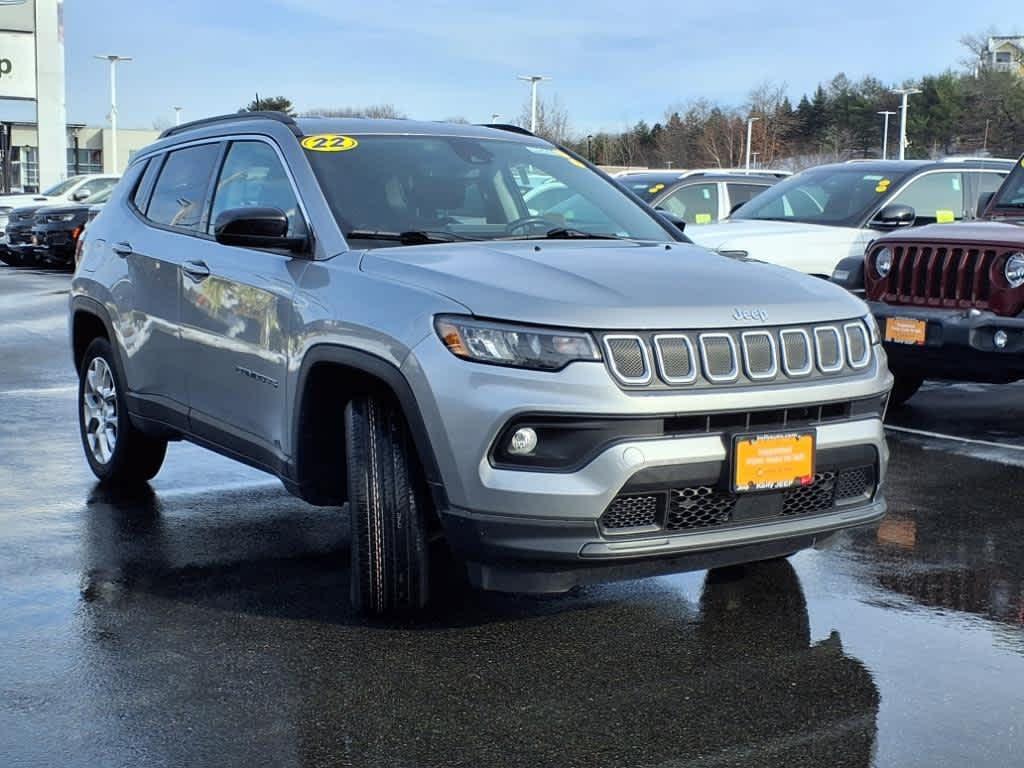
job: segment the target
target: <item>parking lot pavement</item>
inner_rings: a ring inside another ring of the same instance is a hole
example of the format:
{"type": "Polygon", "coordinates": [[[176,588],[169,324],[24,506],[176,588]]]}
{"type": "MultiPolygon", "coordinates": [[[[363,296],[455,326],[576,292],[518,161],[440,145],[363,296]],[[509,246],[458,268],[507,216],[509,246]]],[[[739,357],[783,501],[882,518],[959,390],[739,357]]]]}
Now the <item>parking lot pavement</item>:
{"type": "Polygon", "coordinates": [[[307,507],[264,475],[192,447],[174,443],[150,493],[116,497],[96,488],[81,456],[76,429],[74,381],[65,338],[67,276],[0,268],[0,730],[0,764],[7,766],[419,765],[472,766],[733,766],[1006,766],[1019,764],[1024,704],[1024,470],[1014,459],[1024,437],[1017,389],[930,387],[893,419],[900,427],[999,444],[994,447],[919,434],[893,433],[889,516],[878,529],[843,534],[832,549],[801,553],[787,562],[594,587],[553,599],[471,593],[453,582],[429,615],[417,624],[365,624],[347,608],[347,521],[342,510],[307,507]]]}

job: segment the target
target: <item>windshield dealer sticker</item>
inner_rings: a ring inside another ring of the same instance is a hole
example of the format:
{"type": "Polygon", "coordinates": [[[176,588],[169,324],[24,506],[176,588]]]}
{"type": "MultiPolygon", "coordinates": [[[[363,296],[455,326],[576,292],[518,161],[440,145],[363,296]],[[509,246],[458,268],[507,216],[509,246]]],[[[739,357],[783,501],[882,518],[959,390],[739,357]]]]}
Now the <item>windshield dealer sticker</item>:
{"type": "Polygon", "coordinates": [[[955,221],[955,213],[953,210],[943,209],[936,210],[936,223],[950,223],[955,221]]]}
{"type": "Polygon", "coordinates": [[[648,188],[648,194],[655,194],[659,192],[666,187],[664,183],[658,183],[648,188]]]}
{"type": "Polygon", "coordinates": [[[340,152],[355,149],[358,145],[357,140],[351,137],[338,134],[320,134],[308,136],[302,139],[301,144],[303,148],[311,151],[326,152],[340,152]]]}
{"type": "Polygon", "coordinates": [[[882,178],[884,179],[879,180],[875,190],[878,193],[885,193],[888,189],[892,181],[887,178],[882,178]]]}

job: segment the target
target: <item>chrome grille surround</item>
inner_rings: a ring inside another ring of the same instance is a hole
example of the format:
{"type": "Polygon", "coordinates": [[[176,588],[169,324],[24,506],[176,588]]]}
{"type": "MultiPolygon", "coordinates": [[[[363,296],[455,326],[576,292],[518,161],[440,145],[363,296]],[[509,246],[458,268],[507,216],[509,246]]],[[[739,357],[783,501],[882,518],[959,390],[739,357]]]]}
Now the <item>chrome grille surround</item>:
{"type": "Polygon", "coordinates": [[[616,378],[624,384],[631,385],[646,385],[652,380],[652,374],[649,354],[646,345],[639,335],[632,334],[610,334],[603,337],[602,341],[609,363],[616,378]],[[623,342],[635,344],[640,356],[640,362],[643,368],[643,374],[633,374],[631,369],[636,361],[623,359],[625,345],[623,342]]]}
{"type": "Polygon", "coordinates": [[[815,354],[819,370],[823,373],[834,373],[842,370],[845,364],[844,352],[841,334],[835,326],[823,326],[814,328],[815,354]],[[832,337],[834,349],[824,349],[829,344],[826,337],[832,337]],[[830,360],[834,358],[835,362],[827,362],[826,357],[830,360]]]}
{"type": "Polygon", "coordinates": [[[598,332],[607,367],[618,384],[624,388],[670,389],[688,387],[697,388],[783,384],[800,380],[816,381],[861,373],[873,365],[875,358],[868,329],[859,318],[817,325],[684,331],[598,332]]]}
{"type": "Polygon", "coordinates": [[[698,363],[691,340],[684,334],[658,334],[653,337],[653,342],[659,375],[663,381],[671,385],[681,385],[694,383],[698,375],[698,363]],[[678,375],[669,370],[676,366],[666,364],[667,355],[665,349],[668,344],[680,345],[685,348],[687,354],[688,372],[684,375],[678,375]]]}
{"type": "Polygon", "coordinates": [[[726,333],[701,333],[698,337],[702,364],[705,377],[713,383],[727,383],[735,381],[738,377],[739,371],[737,347],[735,341],[731,335],[726,333]],[[711,355],[720,355],[720,353],[713,350],[709,353],[709,344],[718,347],[723,340],[726,344],[729,356],[729,368],[724,370],[718,364],[719,360],[712,360],[711,355]]]}
{"type": "Polygon", "coordinates": [[[744,366],[747,377],[755,381],[774,379],[778,372],[778,349],[773,335],[767,331],[758,331],[746,331],[741,334],[741,342],[744,366]],[[768,365],[762,365],[760,360],[756,360],[751,348],[752,343],[759,338],[767,341],[768,365]]]}
{"type": "Polygon", "coordinates": [[[870,338],[864,326],[860,323],[848,323],[843,326],[844,337],[846,344],[847,362],[852,369],[859,370],[870,364],[871,355],[870,338]],[[862,354],[858,357],[855,352],[858,347],[862,350],[862,354]]]}

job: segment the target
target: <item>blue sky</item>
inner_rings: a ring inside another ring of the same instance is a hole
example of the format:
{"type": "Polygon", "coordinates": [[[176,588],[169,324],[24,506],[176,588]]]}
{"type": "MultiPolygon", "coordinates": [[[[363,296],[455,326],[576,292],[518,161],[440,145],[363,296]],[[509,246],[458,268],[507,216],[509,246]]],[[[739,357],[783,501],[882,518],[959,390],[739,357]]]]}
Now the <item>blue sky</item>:
{"type": "MultiPolygon", "coordinates": [[[[853,78],[872,73],[889,83],[956,66],[963,54],[958,37],[993,26],[1008,34],[1021,30],[1020,0],[978,0],[966,14],[962,0],[920,2],[752,0],[649,2],[643,0],[479,1],[303,0],[65,0],[65,21],[68,119],[102,124],[107,112],[107,67],[91,55],[109,52],[136,57],[119,71],[119,108],[123,127],[151,127],[155,118],[172,119],[172,105],[183,105],[186,119],[237,109],[258,93],[289,96],[299,109],[390,102],[415,118],[434,119],[460,115],[474,121],[488,120],[494,111],[510,118],[519,113],[529,86],[514,79],[517,73],[540,73],[555,78],[541,87],[547,95],[557,94],[577,132],[620,128],[638,119],[659,120],[667,106],[703,97],[740,105],[753,85],[766,79],[787,83],[794,98],[842,70],[853,78]]],[[[7,118],[25,115],[8,102],[0,110],[7,118]]]]}

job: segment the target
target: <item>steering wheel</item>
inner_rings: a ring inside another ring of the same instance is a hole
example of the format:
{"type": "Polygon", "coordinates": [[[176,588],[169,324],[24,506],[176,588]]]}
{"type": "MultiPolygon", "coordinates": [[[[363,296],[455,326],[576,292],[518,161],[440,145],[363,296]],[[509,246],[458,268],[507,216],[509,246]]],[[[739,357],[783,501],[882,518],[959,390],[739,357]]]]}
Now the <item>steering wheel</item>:
{"type": "Polygon", "coordinates": [[[546,218],[541,216],[532,215],[520,218],[506,224],[506,232],[511,235],[518,230],[524,229],[529,227],[542,226],[548,229],[557,226],[546,218]]]}

